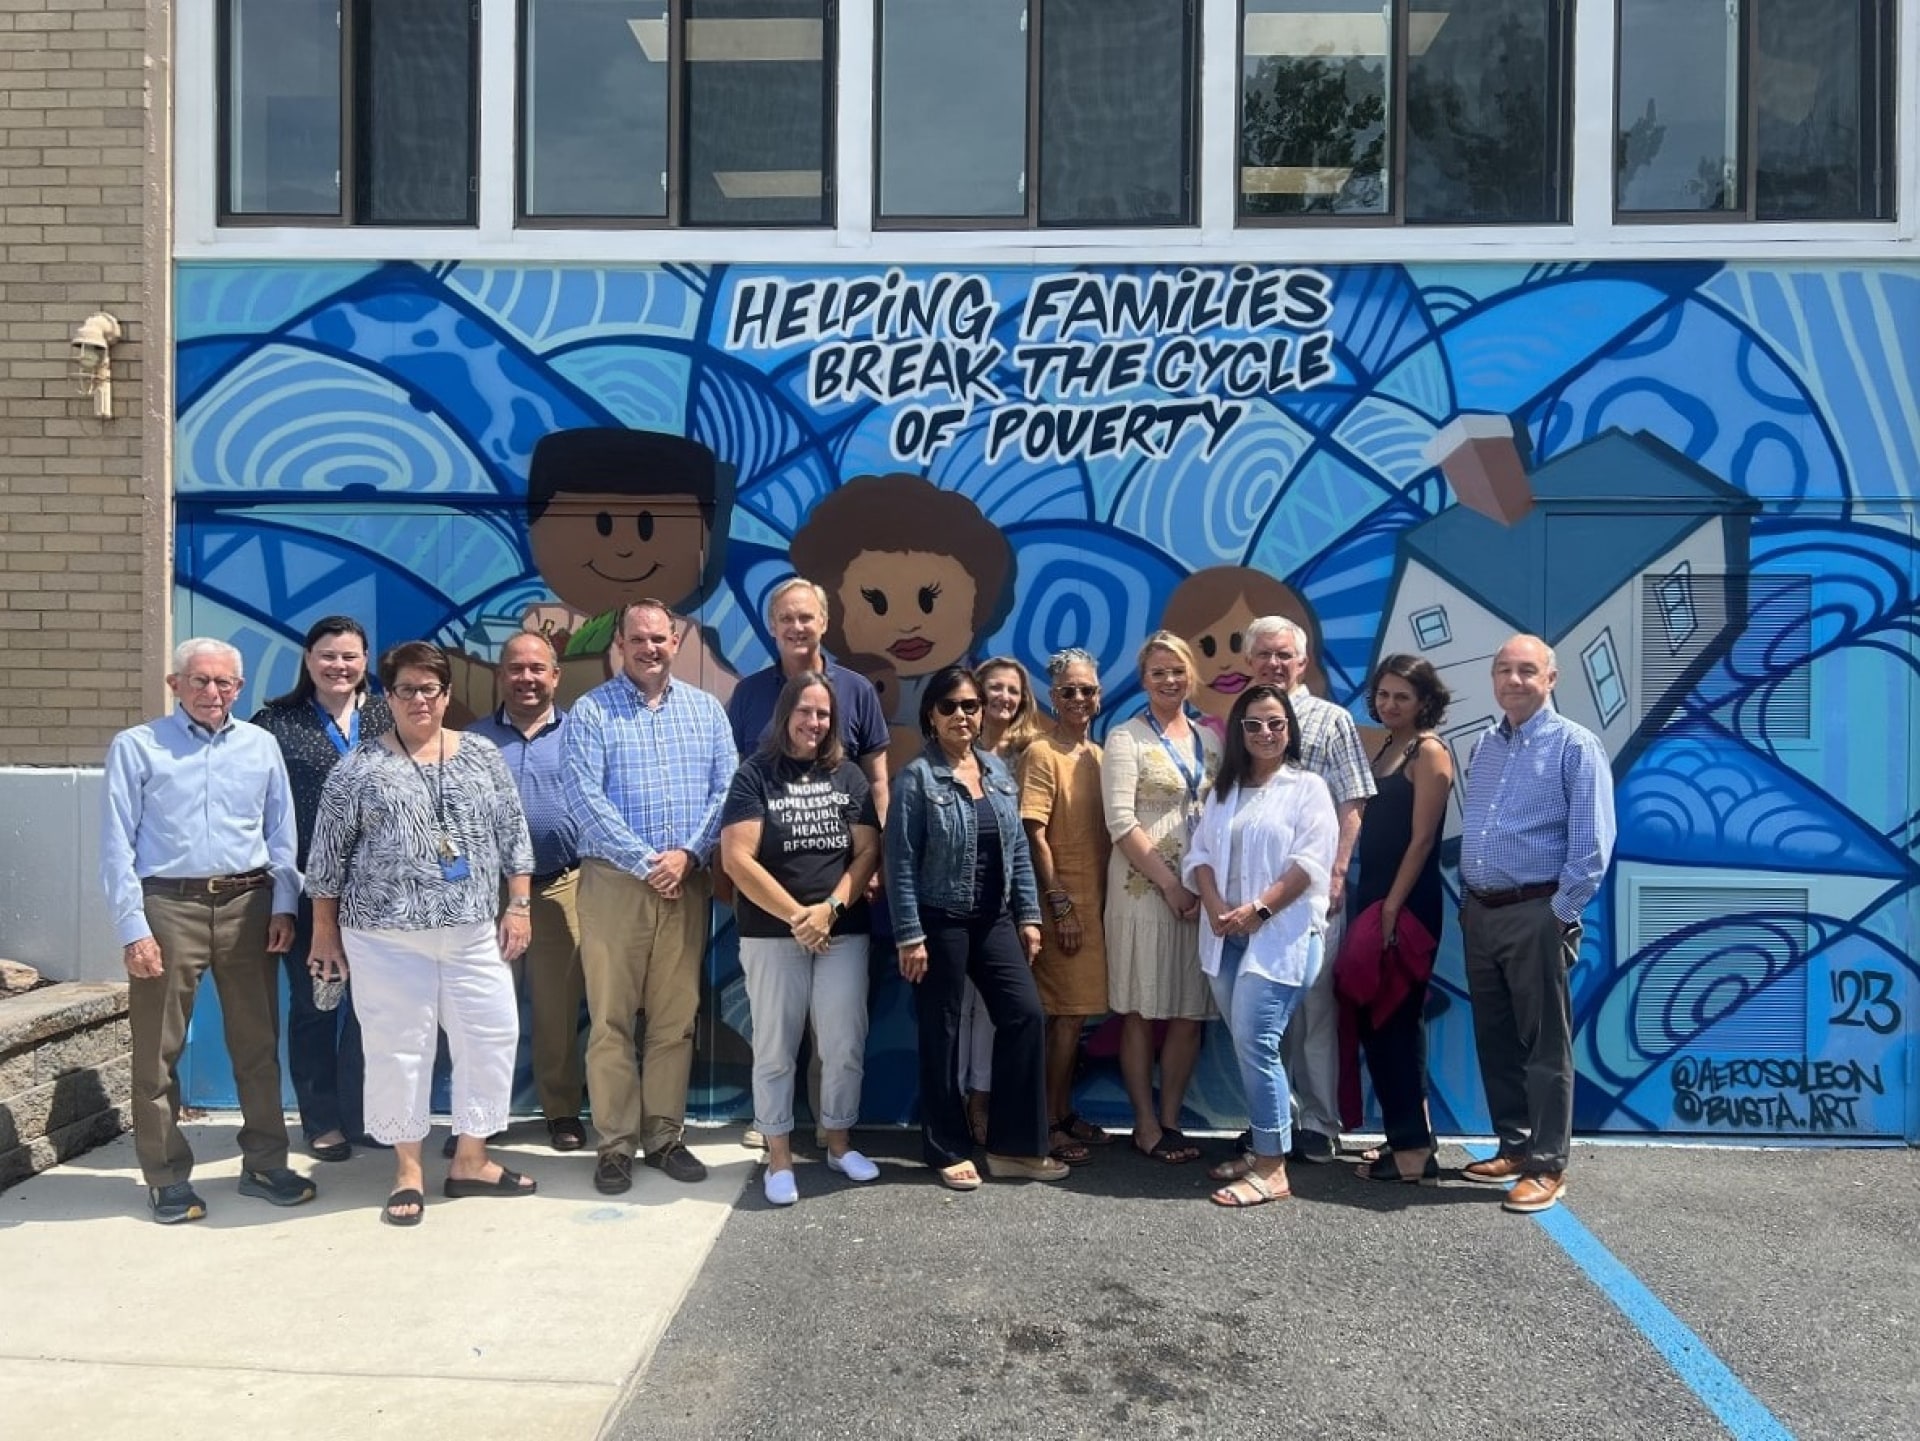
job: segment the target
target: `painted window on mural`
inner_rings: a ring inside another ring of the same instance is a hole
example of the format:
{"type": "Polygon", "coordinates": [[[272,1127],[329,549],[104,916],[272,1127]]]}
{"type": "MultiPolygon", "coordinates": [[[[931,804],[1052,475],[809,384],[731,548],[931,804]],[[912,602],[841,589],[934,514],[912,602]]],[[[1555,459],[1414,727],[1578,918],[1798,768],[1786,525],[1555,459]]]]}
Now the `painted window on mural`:
{"type": "Polygon", "coordinates": [[[1415,613],[1409,618],[1417,640],[1423,650],[1432,650],[1447,643],[1452,639],[1445,610],[1441,607],[1433,607],[1415,613]]]}
{"type": "Polygon", "coordinates": [[[1617,89],[1616,202],[1620,213],[1778,220],[1878,220],[1893,216],[1893,0],[1621,0],[1617,89]]]}
{"type": "Polygon", "coordinates": [[[411,0],[404,6],[374,4],[369,0],[227,0],[220,12],[222,211],[224,219],[284,219],[374,225],[470,225],[475,219],[475,16],[469,0],[411,0]]]}
{"type": "Polygon", "coordinates": [[[1603,725],[1611,723],[1625,707],[1627,703],[1611,632],[1604,632],[1582,652],[1582,658],[1598,716],[1603,725]]]}
{"type": "Polygon", "coordinates": [[[1559,222],[1566,214],[1569,6],[1561,0],[1241,0],[1240,215],[1248,220],[1326,216],[1377,217],[1421,224],[1559,222]]]}
{"type": "Polygon", "coordinates": [[[1671,651],[1679,651],[1695,635],[1699,625],[1693,590],[1693,581],[1690,565],[1684,563],[1672,573],[1657,580],[1653,588],[1667,644],[1671,651]]]}
{"type": "Polygon", "coordinates": [[[832,35],[824,0],[525,0],[522,31],[521,214],[530,220],[588,219],[652,221],[695,226],[823,225],[832,222],[828,77],[832,35]]]}
{"type": "Polygon", "coordinates": [[[882,222],[914,223],[932,218],[1052,226],[1159,226],[1191,223],[1196,52],[1194,9],[1184,0],[990,0],[962,7],[945,0],[882,0],[879,9],[876,214],[882,222]]]}

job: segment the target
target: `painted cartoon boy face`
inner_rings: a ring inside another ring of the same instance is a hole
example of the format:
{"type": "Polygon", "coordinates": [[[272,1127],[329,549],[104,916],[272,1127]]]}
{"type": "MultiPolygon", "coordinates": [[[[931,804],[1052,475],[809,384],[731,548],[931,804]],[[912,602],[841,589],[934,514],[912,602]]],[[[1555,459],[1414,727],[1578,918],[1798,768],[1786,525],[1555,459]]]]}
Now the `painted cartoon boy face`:
{"type": "Polygon", "coordinates": [[[694,496],[682,494],[636,496],[607,493],[573,492],[560,495],[530,527],[531,552],[537,570],[559,599],[583,614],[597,615],[616,609],[622,602],[650,594],[679,605],[698,592],[707,541],[706,527],[694,496]]]}
{"type": "Polygon", "coordinates": [[[1195,656],[1197,671],[1194,680],[1193,703],[1205,714],[1225,721],[1236,697],[1252,680],[1251,662],[1247,654],[1246,630],[1257,617],[1244,600],[1236,597],[1226,614],[1198,633],[1187,637],[1195,656]]]}
{"type": "Polygon", "coordinates": [[[960,561],[952,556],[917,551],[895,552],[864,551],[847,565],[838,590],[847,652],[868,652],[889,658],[902,678],[924,675],[964,659],[974,639],[972,621],[977,586],[960,561]]]}

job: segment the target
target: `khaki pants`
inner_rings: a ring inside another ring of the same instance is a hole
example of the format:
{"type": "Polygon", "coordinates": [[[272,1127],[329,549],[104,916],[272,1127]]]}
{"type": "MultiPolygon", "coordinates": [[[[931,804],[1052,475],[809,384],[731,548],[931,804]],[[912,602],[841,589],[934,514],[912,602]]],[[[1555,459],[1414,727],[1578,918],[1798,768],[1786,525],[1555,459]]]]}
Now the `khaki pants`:
{"type": "Polygon", "coordinates": [[[585,990],[579,945],[580,931],[576,902],[580,872],[571,869],[543,886],[536,884],[531,893],[531,938],[526,953],[513,964],[516,982],[524,977],[531,1005],[531,1054],[533,1073],[543,1115],[550,1120],[577,1117],[582,1111],[585,1077],[579,1018],[585,990]]]}
{"type": "Polygon", "coordinates": [[[132,1115],[137,1157],[147,1184],[158,1187],[188,1181],[195,1158],[177,1122],[179,1098],[178,1060],[184,1048],[200,978],[211,967],[223,1015],[225,1035],[243,1120],[238,1140],[247,1171],[266,1171],[287,1165],[288,1143],[278,1060],[278,959],[266,952],[266,935],[272,911],[272,889],[265,886],[206,899],[149,893],[145,898],[145,916],[164,957],[162,976],[130,981],[129,1011],[132,1040],[132,1115]]]}
{"type": "Polygon", "coordinates": [[[582,863],[577,901],[581,938],[580,948],[591,1026],[586,1066],[600,1153],[656,1151],[681,1138],[690,1075],[699,997],[699,973],[708,940],[711,908],[711,881],[703,870],[689,875],[678,900],[664,900],[641,879],[598,860],[586,859],[582,863]],[[646,1019],[638,1072],[635,1066],[635,1015],[644,1010],[646,1019]]]}

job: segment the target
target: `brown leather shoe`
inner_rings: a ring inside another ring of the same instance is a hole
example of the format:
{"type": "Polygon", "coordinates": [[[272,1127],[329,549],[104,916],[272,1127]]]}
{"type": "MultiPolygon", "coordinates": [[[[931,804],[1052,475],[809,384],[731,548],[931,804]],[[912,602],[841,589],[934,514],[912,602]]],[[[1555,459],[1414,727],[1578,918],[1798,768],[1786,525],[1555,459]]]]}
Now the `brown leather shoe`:
{"type": "Polygon", "coordinates": [[[1522,1174],[1522,1161],[1517,1157],[1502,1154],[1489,1159],[1470,1163],[1462,1168],[1461,1175],[1466,1180],[1486,1184],[1504,1184],[1518,1179],[1522,1174]]]}
{"type": "Polygon", "coordinates": [[[1523,1177],[1512,1189],[1503,1201],[1503,1209],[1513,1212],[1528,1214],[1544,1211],[1554,1206],[1562,1196],[1565,1188],[1564,1173],[1542,1173],[1523,1177]]]}
{"type": "Polygon", "coordinates": [[[677,1182],[692,1184],[704,1181],[708,1175],[707,1168],[677,1139],[658,1149],[650,1149],[644,1157],[644,1164],[656,1169],[677,1182]]]}

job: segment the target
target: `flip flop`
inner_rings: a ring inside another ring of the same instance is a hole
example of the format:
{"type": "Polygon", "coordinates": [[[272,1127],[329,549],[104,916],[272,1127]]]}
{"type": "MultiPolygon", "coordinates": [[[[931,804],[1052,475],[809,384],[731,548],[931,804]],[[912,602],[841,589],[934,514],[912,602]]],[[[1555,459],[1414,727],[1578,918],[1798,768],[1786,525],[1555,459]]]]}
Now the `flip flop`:
{"type": "Polygon", "coordinates": [[[1152,1147],[1140,1147],[1137,1131],[1133,1133],[1132,1142],[1134,1149],[1142,1155],[1172,1165],[1186,1164],[1199,1158],[1200,1150],[1176,1128],[1163,1126],[1158,1140],[1152,1147]]]}
{"type": "Polygon", "coordinates": [[[406,1188],[392,1192],[381,1209],[380,1216],[383,1223],[398,1227],[411,1227],[420,1224],[424,1215],[424,1195],[418,1189],[406,1188]],[[395,1206],[412,1206],[417,1208],[410,1214],[395,1214],[395,1206]]]}
{"type": "Polygon", "coordinates": [[[449,1198],[531,1195],[537,1190],[537,1183],[508,1168],[502,1167],[501,1176],[495,1181],[486,1181],[475,1178],[456,1178],[448,1175],[443,1185],[443,1194],[449,1198]]]}
{"type": "Polygon", "coordinates": [[[1232,1184],[1211,1193],[1209,1199],[1218,1206],[1235,1209],[1249,1208],[1288,1198],[1292,1194],[1289,1188],[1273,1186],[1256,1172],[1250,1171],[1232,1184]],[[1237,1186],[1246,1186],[1254,1193],[1251,1199],[1237,1190],[1237,1186]]]}

